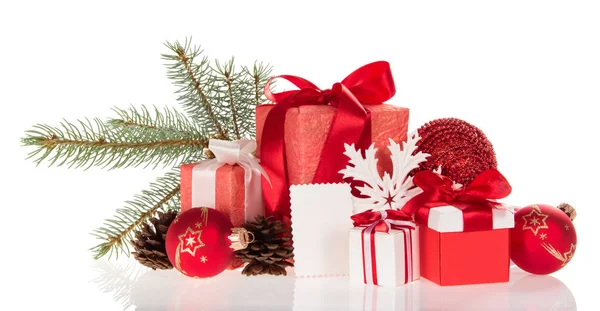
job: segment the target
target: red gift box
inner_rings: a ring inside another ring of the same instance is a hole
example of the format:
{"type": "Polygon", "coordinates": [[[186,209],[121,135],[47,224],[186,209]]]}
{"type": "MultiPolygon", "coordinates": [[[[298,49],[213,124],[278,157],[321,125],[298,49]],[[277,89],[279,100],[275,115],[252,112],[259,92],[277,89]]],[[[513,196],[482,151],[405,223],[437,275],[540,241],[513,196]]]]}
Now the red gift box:
{"type": "Polygon", "coordinates": [[[458,217],[462,219],[462,211],[452,206],[430,209],[429,225],[419,226],[420,242],[420,272],[423,277],[442,286],[505,282],[509,282],[510,252],[510,230],[514,225],[514,218],[512,213],[506,210],[496,216],[494,221],[496,226],[505,228],[490,230],[467,232],[448,232],[443,224],[453,224],[458,225],[460,221],[455,217],[458,212],[458,217]],[[455,209],[454,211],[440,210],[445,208],[455,209]],[[437,222],[431,218],[438,217],[437,222]]]}
{"type": "Polygon", "coordinates": [[[214,208],[228,216],[234,227],[238,227],[260,215],[264,215],[264,206],[262,198],[262,192],[261,173],[263,172],[258,163],[251,154],[255,150],[256,144],[252,141],[231,142],[214,140],[210,140],[209,148],[217,158],[196,163],[182,164],[180,173],[181,185],[181,213],[195,207],[205,207],[214,208]]]}
{"type": "MultiPolygon", "coordinates": [[[[246,218],[245,205],[245,194],[244,169],[238,165],[231,165],[225,164],[214,171],[215,176],[214,197],[214,206],[206,206],[212,207],[228,216],[234,227],[238,227],[244,224],[246,218]]],[[[192,163],[190,164],[183,164],[180,169],[181,173],[181,212],[185,212],[193,207],[202,207],[200,206],[193,206],[192,201],[193,169],[200,163],[192,163]]],[[[212,205],[210,204],[203,204],[199,203],[199,205],[212,205]]]]}
{"type": "MultiPolygon", "coordinates": [[[[287,162],[287,170],[290,185],[299,184],[308,184],[312,183],[323,150],[326,142],[331,125],[335,116],[336,108],[322,105],[318,106],[309,105],[290,109],[287,111],[284,130],[285,150],[287,158],[293,160],[287,162]]],[[[378,167],[380,173],[392,171],[392,164],[388,147],[390,138],[397,142],[406,141],[410,109],[391,105],[366,105],[364,106],[370,113],[372,122],[371,127],[371,139],[377,149],[378,167]]],[[[261,138],[266,118],[275,105],[269,104],[257,106],[256,111],[257,138],[258,150],[260,150],[261,138]]],[[[342,153],[339,158],[341,164],[348,161],[342,153]]]]}
{"type": "Polygon", "coordinates": [[[458,285],[503,282],[509,282],[510,254],[510,228],[514,228],[514,213],[509,208],[495,201],[510,194],[511,188],[507,181],[497,170],[492,169],[483,172],[466,187],[456,185],[448,178],[429,171],[423,171],[416,174],[413,179],[414,184],[424,191],[409,201],[401,210],[410,215],[416,214],[416,220],[420,228],[420,262],[421,276],[440,285],[458,285]]]}
{"type": "MultiPolygon", "coordinates": [[[[366,149],[374,141],[382,154],[388,152],[386,145],[389,138],[398,141],[405,140],[408,122],[408,109],[381,104],[395,95],[395,87],[388,62],[376,62],[364,66],[356,70],[339,83],[335,83],[331,89],[321,90],[309,81],[299,77],[287,75],[273,78],[285,79],[299,88],[299,90],[271,93],[269,81],[265,88],[265,96],[276,105],[262,105],[257,108],[257,135],[260,146],[261,163],[272,181],[268,188],[263,181],[266,215],[280,216],[288,223],[290,218],[289,185],[299,184],[338,183],[343,181],[339,172],[347,162],[343,153],[345,144],[353,144],[360,148],[366,149]]],[[[391,162],[388,156],[380,156],[379,169],[391,171],[391,162]]]]}

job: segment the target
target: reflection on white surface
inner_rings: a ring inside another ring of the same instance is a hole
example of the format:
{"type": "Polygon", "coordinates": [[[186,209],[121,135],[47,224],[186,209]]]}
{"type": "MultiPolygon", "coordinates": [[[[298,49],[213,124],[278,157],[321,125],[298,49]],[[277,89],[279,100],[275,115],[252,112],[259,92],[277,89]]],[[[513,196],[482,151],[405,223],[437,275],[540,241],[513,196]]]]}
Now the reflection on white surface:
{"type": "Polygon", "coordinates": [[[390,287],[366,286],[349,284],[347,277],[316,278],[295,278],[292,273],[287,277],[262,276],[250,278],[243,276],[237,271],[227,271],[216,277],[209,279],[194,279],[186,277],[173,270],[167,271],[152,271],[141,267],[135,263],[120,265],[100,261],[93,266],[98,275],[93,281],[104,292],[128,310],[321,310],[488,310],[576,310],[576,303],[569,289],[559,280],[551,276],[540,276],[532,275],[515,268],[511,272],[511,279],[510,283],[443,287],[422,279],[406,286],[390,287]]]}

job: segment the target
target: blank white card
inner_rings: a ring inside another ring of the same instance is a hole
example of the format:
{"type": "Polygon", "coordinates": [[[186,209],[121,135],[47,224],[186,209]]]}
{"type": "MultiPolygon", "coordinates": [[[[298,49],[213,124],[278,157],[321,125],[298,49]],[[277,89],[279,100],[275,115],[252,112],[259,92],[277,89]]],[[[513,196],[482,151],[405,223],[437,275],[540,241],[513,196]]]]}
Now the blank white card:
{"type": "Polygon", "coordinates": [[[352,202],[351,189],[348,184],[338,183],[340,184],[324,184],[294,185],[290,187],[292,223],[295,259],[295,276],[321,276],[344,275],[349,274],[349,251],[348,247],[349,239],[349,229],[353,227],[351,218],[352,212],[352,202]]]}

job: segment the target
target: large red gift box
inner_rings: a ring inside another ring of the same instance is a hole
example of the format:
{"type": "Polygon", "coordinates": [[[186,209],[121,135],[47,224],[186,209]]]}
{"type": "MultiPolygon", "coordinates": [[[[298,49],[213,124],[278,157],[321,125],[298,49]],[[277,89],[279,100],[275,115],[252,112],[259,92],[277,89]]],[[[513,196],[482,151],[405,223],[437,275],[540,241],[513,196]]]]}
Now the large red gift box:
{"type": "Polygon", "coordinates": [[[286,80],[299,88],[274,94],[270,89],[271,80],[265,87],[265,96],[276,105],[259,105],[256,110],[257,140],[260,152],[261,164],[271,181],[267,184],[263,178],[263,191],[265,202],[265,214],[281,218],[288,224],[291,220],[289,186],[301,184],[338,183],[343,181],[340,172],[347,161],[343,153],[346,144],[366,149],[374,142],[379,149],[380,155],[379,170],[391,172],[391,163],[386,144],[389,139],[397,141],[405,140],[408,121],[408,109],[382,104],[393,97],[396,91],[389,63],[380,61],[360,67],[330,89],[322,90],[306,79],[296,76],[284,75],[271,78],[286,80]]]}
{"type": "Polygon", "coordinates": [[[510,228],[514,227],[514,216],[509,210],[494,210],[493,220],[495,229],[479,231],[463,232],[463,212],[458,208],[451,206],[443,206],[430,209],[428,224],[419,226],[420,242],[420,270],[421,276],[440,285],[460,285],[505,282],[509,282],[510,254],[510,228]]]}
{"type": "MultiPolygon", "coordinates": [[[[322,105],[307,105],[289,109],[286,114],[284,135],[286,158],[291,159],[287,163],[287,170],[290,185],[297,184],[308,184],[312,182],[335,115],[336,107],[322,105]]],[[[399,142],[406,140],[410,109],[391,105],[363,105],[370,113],[372,122],[371,126],[372,140],[378,150],[376,157],[379,159],[378,166],[380,173],[392,171],[392,165],[388,148],[389,139],[399,142]]],[[[274,105],[266,104],[256,107],[257,144],[260,151],[262,135],[266,118],[274,105]]],[[[339,154],[340,162],[346,161],[345,155],[339,154]]]]}

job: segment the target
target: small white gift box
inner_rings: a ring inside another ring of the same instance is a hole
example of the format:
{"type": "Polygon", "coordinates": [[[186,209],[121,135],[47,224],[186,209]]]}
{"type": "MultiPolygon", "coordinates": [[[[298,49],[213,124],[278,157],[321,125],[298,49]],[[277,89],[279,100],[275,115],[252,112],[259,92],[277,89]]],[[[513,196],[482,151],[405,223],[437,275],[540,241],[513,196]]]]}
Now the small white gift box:
{"type": "Polygon", "coordinates": [[[376,232],[374,225],[367,227],[356,227],[349,230],[349,249],[350,279],[352,283],[358,283],[388,286],[397,286],[412,282],[420,277],[419,260],[419,234],[414,225],[410,222],[409,225],[396,226],[392,225],[388,232],[376,232]]]}

